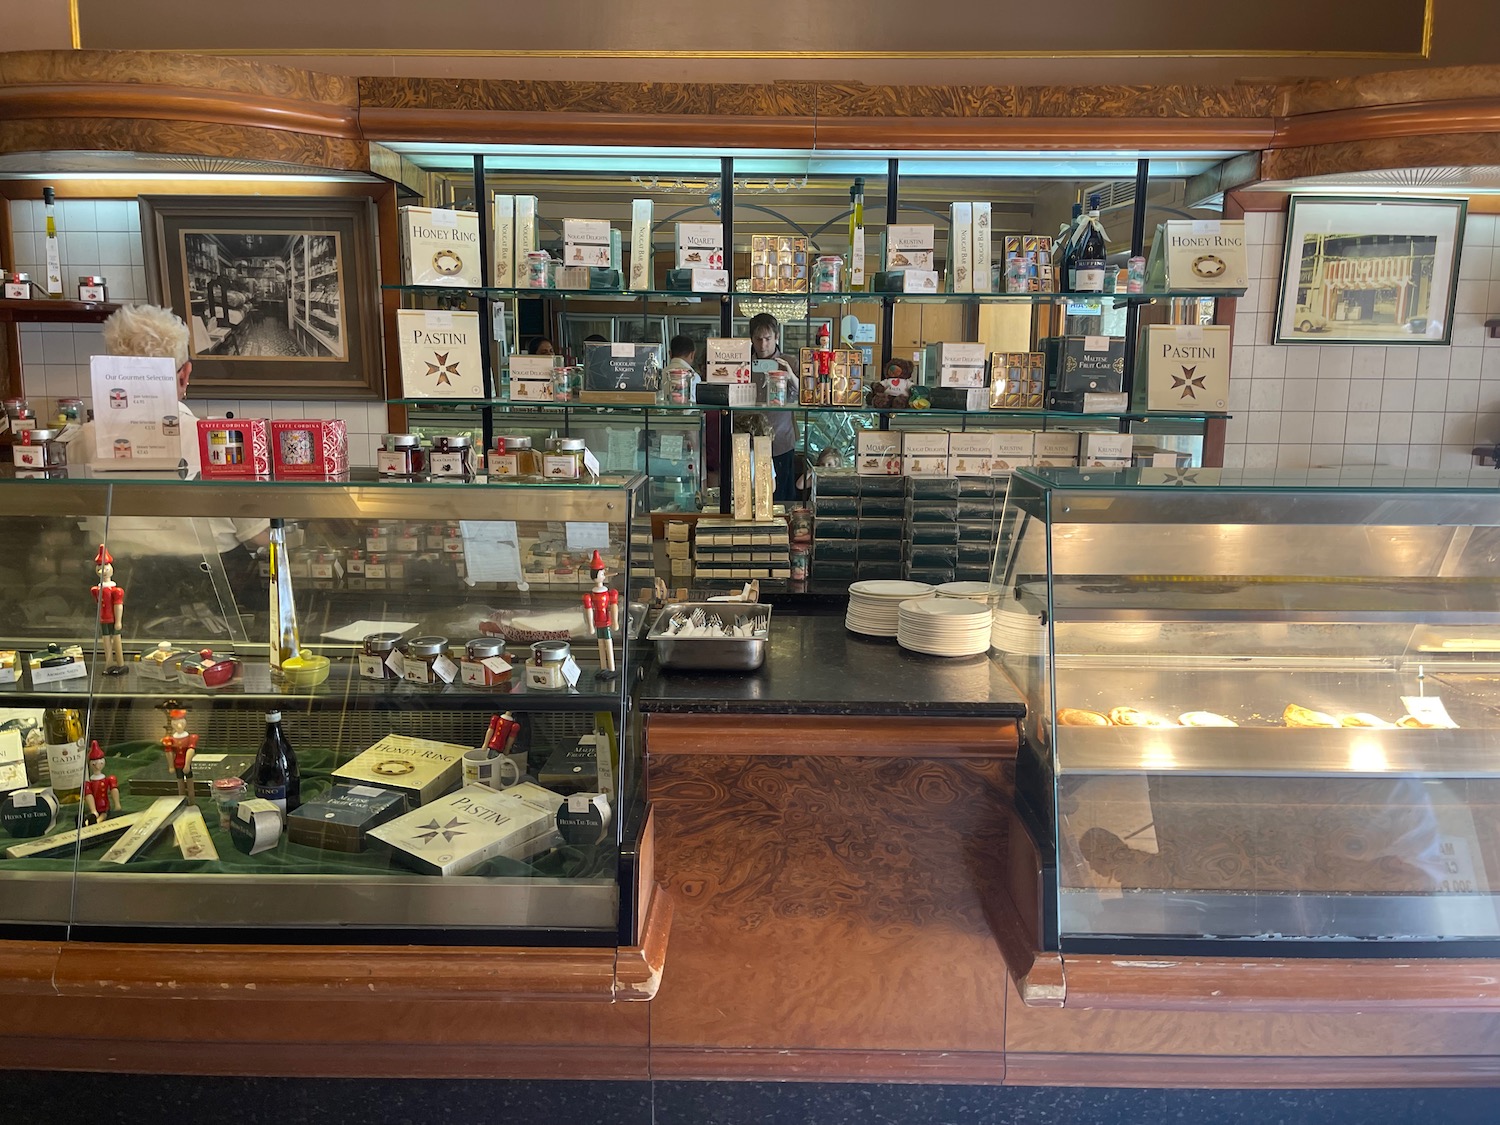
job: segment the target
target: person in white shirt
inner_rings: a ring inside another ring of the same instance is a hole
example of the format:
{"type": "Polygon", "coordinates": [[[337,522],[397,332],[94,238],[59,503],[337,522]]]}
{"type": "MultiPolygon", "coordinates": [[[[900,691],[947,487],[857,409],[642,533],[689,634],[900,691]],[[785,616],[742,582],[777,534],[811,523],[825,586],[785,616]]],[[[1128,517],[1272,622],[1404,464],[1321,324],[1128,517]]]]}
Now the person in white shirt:
{"type": "MultiPolygon", "coordinates": [[[[685,335],[675,335],[669,342],[668,384],[670,389],[680,385],[683,389],[682,404],[692,404],[696,402],[696,389],[702,378],[693,366],[696,350],[695,340],[685,335]]],[[[677,403],[677,398],[673,397],[670,401],[677,403]]]]}
{"type": "MultiPolygon", "coordinates": [[[[100,528],[89,528],[107,540],[122,584],[129,589],[137,621],[144,621],[142,610],[170,614],[183,604],[208,600],[214,591],[204,570],[211,551],[217,553],[238,609],[247,611],[265,603],[267,592],[252,551],[268,542],[269,520],[214,517],[190,521],[167,511],[157,516],[112,517],[100,528]]],[[[169,310],[145,304],[123,306],[102,325],[107,354],[172,358],[176,362],[182,458],[178,472],[189,478],[198,476],[201,467],[197,436],[197,418],[183,400],[191,375],[188,326],[169,310]]],[[[92,423],[84,425],[76,442],[85,462],[97,459],[92,423]]]]}

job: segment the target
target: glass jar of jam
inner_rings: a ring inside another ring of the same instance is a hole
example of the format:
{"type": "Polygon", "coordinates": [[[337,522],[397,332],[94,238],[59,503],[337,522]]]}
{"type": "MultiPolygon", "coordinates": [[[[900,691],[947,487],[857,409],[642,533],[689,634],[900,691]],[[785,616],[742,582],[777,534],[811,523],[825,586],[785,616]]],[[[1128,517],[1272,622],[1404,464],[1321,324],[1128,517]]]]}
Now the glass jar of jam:
{"type": "Polygon", "coordinates": [[[387,662],[389,655],[399,647],[402,634],[394,632],[383,632],[365,635],[358,659],[359,674],[364,678],[393,680],[400,678],[387,662]]]}
{"type": "Polygon", "coordinates": [[[426,471],[426,456],[421,446],[419,435],[390,433],[383,436],[381,448],[377,451],[377,469],[380,474],[392,476],[412,476],[426,471]]]}
{"type": "Polygon", "coordinates": [[[405,666],[404,678],[410,682],[426,685],[451,682],[456,671],[446,654],[448,638],[436,635],[410,638],[400,646],[405,666]]]}
{"type": "Polygon", "coordinates": [[[107,280],[104,276],[90,275],[83,275],[78,277],[78,298],[80,302],[100,303],[107,302],[107,280]]]}
{"type": "Polygon", "coordinates": [[[547,480],[581,480],[585,475],[585,462],[586,444],[584,438],[555,437],[548,440],[547,451],[543,458],[543,474],[547,480]]]}
{"type": "Polygon", "coordinates": [[[17,469],[39,471],[67,467],[67,443],[58,439],[62,431],[58,429],[31,429],[19,431],[13,449],[13,461],[17,469]]]}
{"type": "Polygon", "coordinates": [[[472,439],[467,435],[440,435],[434,438],[429,460],[431,475],[442,477],[468,477],[474,473],[472,439]]]}
{"type": "Polygon", "coordinates": [[[462,682],[466,685],[488,687],[507,682],[511,676],[511,666],[504,658],[504,642],[501,638],[485,636],[472,639],[466,643],[460,663],[460,674],[462,682]]]}
{"type": "Polygon", "coordinates": [[[568,666],[571,660],[571,647],[568,641],[553,640],[537,642],[531,645],[531,657],[526,666],[526,688],[534,690],[566,690],[571,686],[568,676],[568,666]]]}

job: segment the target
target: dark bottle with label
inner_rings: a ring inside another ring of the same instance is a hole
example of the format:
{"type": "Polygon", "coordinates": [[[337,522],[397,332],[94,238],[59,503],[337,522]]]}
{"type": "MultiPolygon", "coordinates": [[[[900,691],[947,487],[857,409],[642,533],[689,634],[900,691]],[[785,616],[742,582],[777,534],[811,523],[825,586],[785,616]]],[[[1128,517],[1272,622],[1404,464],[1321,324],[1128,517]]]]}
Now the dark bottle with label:
{"type": "Polygon", "coordinates": [[[1074,241],[1072,257],[1073,288],[1077,292],[1103,292],[1106,271],[1106,242],[1102,226],[1099,220],[1100,195],[1090,195],[1088,214],[1074,241]]]}
{"type": "Polygon", "coordinates": [[[277,711],[266,712],[266,733],[257,755],[250,778],[255,797],[271,801],[287,813],[300,807],[300,769],[295,753],[281,728],[281,713],[277,711]]]}
{"type": "Polygon", "coordinates": [[[1083,208],[1082,203],[1073,203],[1069,223],[1060,231],[1053,248],[1053,262],[1062,272],[1060,279],[1063,292],[1075,291],[1074,262],[1073,246],[1082,220],[1083,208]]]}

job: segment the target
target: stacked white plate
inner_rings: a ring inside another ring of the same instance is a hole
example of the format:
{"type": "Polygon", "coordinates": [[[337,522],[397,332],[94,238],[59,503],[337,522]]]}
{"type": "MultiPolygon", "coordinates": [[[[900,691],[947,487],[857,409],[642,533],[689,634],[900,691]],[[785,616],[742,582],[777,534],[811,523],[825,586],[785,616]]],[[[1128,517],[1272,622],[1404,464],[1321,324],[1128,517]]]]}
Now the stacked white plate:
{"type": "Polygon", "coordinates": [[[996,610],[991,631],[991,646],[1002,652],[1023,656],[1038,656],[1042,653],[1045,631],[1040,619],[1036,614],[1022,611],[1019,602],[1010,602],[1014,609],[1002,608],[996,610]]]}
{"type": "Polygon", "coordinates": [[[956,657],[983,654],[989,649],[993,613],[988,604],[955,598],[904,601],[899,605],[897,639],[902,648],[930,655],[956,657]]]}
{"type": "Polygon", "coordinates": [[[998,605],[1004,589],[1001,585],[986,582],[964,581],[944,583],[936,587],[936,597],[941,598],[963,599],[988,604],[992,606],[998,605]]]}
{"type": "Polygon", "coordinates": [[[934,586],[925,583],[895,580],[867,580],[853,583],[849,588],[850,596],[846,617],[846,628],[850,631],[870,636],[897,637],[899,607],[905,601],[934,599],[934,586]]]}

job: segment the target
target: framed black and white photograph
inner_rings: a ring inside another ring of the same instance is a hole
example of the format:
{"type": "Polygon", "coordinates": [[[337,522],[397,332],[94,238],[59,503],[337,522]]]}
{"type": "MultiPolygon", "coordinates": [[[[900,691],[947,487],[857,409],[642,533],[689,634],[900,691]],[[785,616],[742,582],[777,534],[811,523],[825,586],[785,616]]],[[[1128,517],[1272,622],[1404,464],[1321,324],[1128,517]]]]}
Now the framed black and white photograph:
{"type": "Polygon", "coordinates": [[[1276,344],[1449,344],[1451,325],[1466,204],[1462,199],[1293,196],[1290,201],[1275,336],[1276,344]]]}
{"type": "Polygon", "coordinates": [[[378,286],[374,255],[374,207],[368,199],[178,196],[141,198],[151,300],[172,308],[190,327],[191,397],[256,399],[384,397],[378,321],[378,286]]]}

